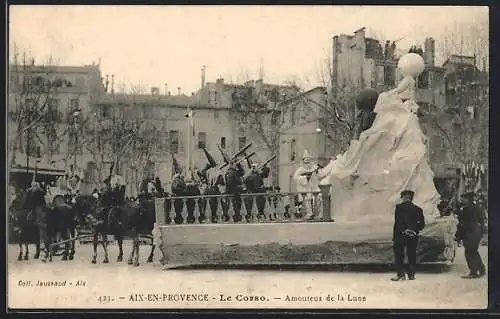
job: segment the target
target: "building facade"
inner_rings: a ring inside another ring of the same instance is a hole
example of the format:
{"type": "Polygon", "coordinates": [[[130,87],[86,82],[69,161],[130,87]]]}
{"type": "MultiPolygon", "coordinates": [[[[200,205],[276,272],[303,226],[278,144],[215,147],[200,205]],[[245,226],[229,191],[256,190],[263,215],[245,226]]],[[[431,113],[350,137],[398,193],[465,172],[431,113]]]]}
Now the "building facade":
{"type": "MultiPolygon", "coordinates": [[[[332,60],[332,84],[338,87],[351,86],[358,88],[370,87],[382,91],[396,86],[401,78],[397,68],[397,64],[401,55],[409,50],[402,51],[398,49],[395,41],[386,41],[384,48],[379,40],[366,37],[364,28],[356,31],[353,35],[338,35],[333,37],[332,60]]],[[[434,105],[441,106],[445,104],[445,95],[442,89],[444,82],[444,68],[435,65],[435,39],[427,38],[420,52],[425,62],[425,69],[418,80],[416,96],[418,105],[434,105]]]]}
{"type": "Polygon", "coordinates": [[[271,177],[265,180],[266,186],[280,186],[280,161],[281,157],[279,144],[280,140],[280,131],[286,122],[282,115],[283,106],[285,101],[299,94],[299,88],[292,85],[282,85],[266,83],[261,79],[248,81],[243,84],[235,84],[225,83],[223,78],[219,78],[214,82],[206,84],[195,94],[200,102],[218,108],[228,109],[234,134],[238,139],[238,146],[241,147],[247,143],[252,142],[252,150],[256,152],[256,156],[252,160],[260,164],[275,154],[277,158],[270,163],[271,177]]]}
{"type": "Polygon", "coordinates": [[[313,158],[315,162],[325,165],[333,155],[339,152],[335,137],[330,135],[331,128],[327,127],[328,121],[324,121],[329,117],[326,113],[327,93],[326,88],[321,87],[317,87],[293,97],[284,102],[283,113],[284,123],[280,133],[280,155],[279,167],[280,173],[279,185],[282,192],[292,192],[296,191],[293,180],[293,176],[296,170],[301,164],[303,154],[307,150],[313,158]]]}
{"type": "Polygon", "coordinates": [[[76,66],[45,66],[25,62],[11,64],[9,68],[9,84],[7,128],[8,134],[9,175],[13,182],[25,186],[31,180],[36,168],[38,180],[54,180],[55,176],[62,175],[67,168],[67,160],[74,151],[72,137],[73,128],[78,126],[78,119],[76,115],[87,111],[90,105],[102,95],[105,90],[98,65],[76,66]]]}

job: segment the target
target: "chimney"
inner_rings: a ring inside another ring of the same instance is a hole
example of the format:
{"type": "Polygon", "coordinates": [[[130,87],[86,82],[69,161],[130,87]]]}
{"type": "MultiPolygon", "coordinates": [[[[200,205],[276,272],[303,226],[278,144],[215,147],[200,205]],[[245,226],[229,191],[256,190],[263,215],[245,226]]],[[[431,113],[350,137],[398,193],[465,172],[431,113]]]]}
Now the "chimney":
{"type": "Polygon", "coordinates": [[[115,74],[111,75],[111,94],[114,94],[114,79],[115,75],[113,75],[115,74]]]}
{"type": "Polygon", "coordinates": [[[168,95],[168,83],[165,83],[164,85],[165,91],[165,95],[168,95]]]}
{"type": "Polygon", "coordinates": [[[426,64],[433,66],[435,65],[435,40],[432,38],[426,38],[424,44],[424,60],[426,64]]]}
{"type": "Polygon", "coordinates": [[[204,64],[201,68],[202,73],[201,74],[201,88],[203,89],[205,85],[205,79],[206,67],[204,64]]]}
{"type": "Polygon", "coordinates": [[[181,87],[178,87],[177,89],[178,91],[178,95],[181,95],[181,87]]]}

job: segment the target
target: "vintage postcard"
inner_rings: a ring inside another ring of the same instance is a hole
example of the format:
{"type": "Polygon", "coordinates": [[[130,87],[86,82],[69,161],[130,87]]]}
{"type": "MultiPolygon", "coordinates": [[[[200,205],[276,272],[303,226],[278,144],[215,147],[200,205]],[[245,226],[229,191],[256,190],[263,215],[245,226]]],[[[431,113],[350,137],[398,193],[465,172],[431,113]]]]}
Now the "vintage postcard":
{"type": "Polygon", "coordinates": [[[487,7],[363,6],[99,6],[9,6],[8,133],[7,300],[10,311],[33,309],[299,309],[485,309],[488,305],[488,218],[489,12],[487,7]]]}

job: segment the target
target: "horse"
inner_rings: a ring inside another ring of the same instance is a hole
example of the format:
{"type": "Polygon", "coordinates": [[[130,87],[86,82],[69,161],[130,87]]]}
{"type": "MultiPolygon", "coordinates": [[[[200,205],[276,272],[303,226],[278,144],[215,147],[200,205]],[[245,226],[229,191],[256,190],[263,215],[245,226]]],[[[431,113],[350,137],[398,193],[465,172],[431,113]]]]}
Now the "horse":
{"type": "Polygon", "coordinates": [[[117,242],[119,251],[117,259],[117,262],[123,262],[123,239],[128,234],[132,237],[133,243],[132,251],[128,260],[128,264],[138,265],[140,237],[146,237],[151,240],[151,252],[146,262],[152,262],[154,257],[154,247],[151,234],[155,220],[154,200],[141,201],[141,206],[129,201],[125,201],[121,204],[109,205],[91,196],[81,196],[76,199],[75,208],[77,219],[84,220],[83,224],[86,224],[92,232],[94,253],[91,261],[92,265],[97,263],[97,249],[100,238],[104,252],[104,256],[103,263],[109,263],[108,245],[107,236],[112,234],[115,238],[117,242]]]}
{"type": "Polygon", "coordinates": [[[93,247],[93,252],[92,263],[96,265],[97,253],[97,247],[99,243],[99,237],[101,237],[102,245],[105,253],[105,257],[102,263],[109,263],[107,247],[108,223],[108,207],[103,207],[99,199],[89,195],[82,196],[75,197],[75,202],[73,206],[78,224],[80,228],[88,228],[91,232],[93,247]]]}
{"type": "Polygon", "coordinates": [[[131,235],[133,242],[133,247],[128,260],[129,265],[139,266],[140,237],[145,237],[149,240],[151,240],[151,250],[147,260],[148,263],[153,261],[154,255],[155,245],[153,240],[152,233],[156,217],[154,199],[148,196],[141,196],[139,207],[135,203],[127,202],[129,204],[122,207],[124,213],[125,231],[131,235]]]}
{"type": "Polygon", "coordinates": [[[28,208],[27,205],[28,196],[26,192],[18,191],[15,198],[12,202],[9,208],[9,213],[10,221],[14,227],[13,228],[16,233],[19,246],[19,251],[18,260],[29,260],[29,244],[34,244],[36,247],[36,252],[33,258],[38,259],[40,255],[40,233],[38,228],[36,215],[33,210],[28,208]],[[23,245],[26,248],[23,255],[23,245]]]}
{"type": "Polygon", "coordinates": [[[56,250],[56,243],[58,242],[59,238],[65,242],[62,252],[62,260],[65,261],[74,259],[75,251],[75,243],[74,239],[76,234],[77,220],[75,210],[71,203],[68,203],[64,196],[59,195],[54,197],[53,202],[47,206],[46,210],[47,228],[47,235],[49,246],[45,248],[49,249],[49,261],[52,261],[52,256],[57,255],[56,250]]]}

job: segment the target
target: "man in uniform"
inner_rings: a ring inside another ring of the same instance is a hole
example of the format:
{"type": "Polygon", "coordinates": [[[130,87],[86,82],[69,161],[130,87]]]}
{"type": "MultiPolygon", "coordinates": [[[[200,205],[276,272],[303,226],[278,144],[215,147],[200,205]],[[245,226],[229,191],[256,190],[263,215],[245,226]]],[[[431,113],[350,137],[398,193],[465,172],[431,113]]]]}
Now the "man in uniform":
{"type": "MultiPolygon", "coordinates": [[[[232,202],[234,211],[234,215],[233,219],[236,224],[242,220],[241,212],[242,200],[240,195],[243,193],[243,182],[244,170],[242,166],[234,161],[229,161],[229,167],[226,172],[225,176],[226,186],[226,194],[232,194],[232,202]]],[[[224,218],[227,222],[229,220],[228,216],[224,216],[224,218]]]]}
{"type": "Polygon", "coordinates": [[[405,249],[408,260],[408,267],[407,272],[409,280],[415,280],[416,257],[418,241],[418,234],[425,226],[425,221],[422,209],[413,203],[414,192],[410,190],[406,190],[401,193],[402,202],[396,205],[393,235],[393,241],[395,257],[395,265],[397,270],[397,274],[394,278],[390,279],[394,281],[405,280],[405,274],[404,263],[405,249]]]}
{"type": "MultiPolygon", "coordinates": [[[[224,178],[222,173],[219,169],[215,168],[208,171],[208,184],[205,190],[204,195],[220,195],[225,193],[225,183],[224,178]]],[[[212,224],[218,222],[217,210],[218,212],[218,205],[219,205],[217,197],[212,197],[208,199],[210,210],[210,216],[212,224]]],[[[224,215],[227,211],[227,206],[225,201],[221,198],[221,208],[224,215]]]]}
{"type": "MultiPolygon", "coordinates": [[[[185,196],[186,192],[186,184],[182,172],[179,168],[173,178],[171,187],[171,191],[174,197],[180,197],[185,196]]],[[[182,224],[184,220],[183,221],[182,213],[184,204],[182,199],[174,199],[174,208],[176,216],[174,220],[176,224],[182,224]]]]}
{"type": "MultiPolygon", "coordinates": [[[[245,180],[246,188],[249,193],[266,193],[266,188],[264,185],[264,178],[268,178],[270,170],[269,167],[265,166],[261,169],[259,169],[256,163],[252,163],[252,170],[245,180]]],[[[263,195],[256,196],[256,200],[258,215],[259,220],[264,217],[265,199],[263,195]]],[[[253,205],[253,198],[248,196],[248,202],[246,206],[250,208],[250,212],[253,205]]],[[[250,219],[251,215],[247,213],[247,221],[250,219]]],[[[271,220],[274,217],[270,216],[271,220]]]]}
{"type": "Polygon", "coordinates": [[[461,207],[458,212],[458,218],[459,222],[457,229],[456,237],[458,241],[462,241],[465,251],[465,256],[470,273],[462,277],[467,279],[478,278],[484,276],[486,272],[485,267],[478,252],[479,245],[485,230],[485,215],[483,210],[473,202],[474,198],[474,192],[468,192],[460,195],[460,203],[461,207]]]}

